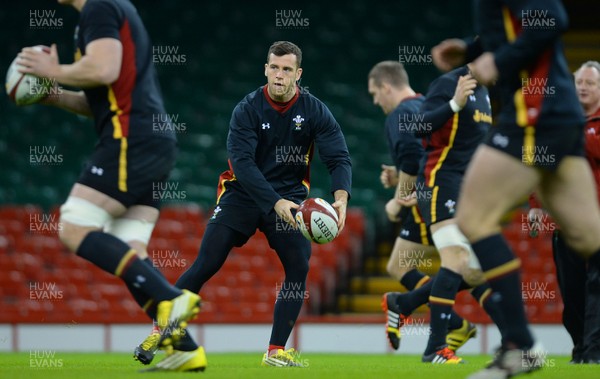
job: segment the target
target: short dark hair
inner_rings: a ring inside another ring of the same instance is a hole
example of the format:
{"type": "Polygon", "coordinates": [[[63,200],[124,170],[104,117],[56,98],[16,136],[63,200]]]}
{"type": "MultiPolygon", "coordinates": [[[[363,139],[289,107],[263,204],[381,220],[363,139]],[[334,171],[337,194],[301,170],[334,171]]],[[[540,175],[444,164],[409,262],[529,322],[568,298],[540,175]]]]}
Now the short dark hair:
{"type": "Polygon", "coordinates": [[[408,75],[401,62],[389,60],[391,61],[383,61],[376,64],[371,70],[368,75],[368,79],[373,79],[374,84],[379,88],[384,83],[388,83],[397,88],[401,88],[409,85],[409,80],[408,75]]]}
{"type": "Polygon", "coordinates": [[[271,54],[274,54],[276,56],[281,56],[289,54],[293,54],[296,55],[297,61],[297,68],[301,67],[302,55],[302,51],[298,46],[291,42],[287,41],[275,41],[270,47],[267,56],[267,62],[268,62],[271,54]]]}

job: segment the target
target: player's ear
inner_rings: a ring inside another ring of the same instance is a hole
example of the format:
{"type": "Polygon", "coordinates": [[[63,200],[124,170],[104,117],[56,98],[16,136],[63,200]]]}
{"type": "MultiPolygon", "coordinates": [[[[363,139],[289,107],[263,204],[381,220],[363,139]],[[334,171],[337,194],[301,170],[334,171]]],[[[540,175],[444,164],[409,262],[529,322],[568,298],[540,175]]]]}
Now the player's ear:
{"type": "Polygon", "coordinates": [[[382,89],[384,93],[388,93],[390,92],[392,87],[389,83],[385,82],[383,82],[380,88],[382,89]]]}
{"type": "Polygon", "coordinates": [[[296,72],[296,81],[298,81],[299,80],[301,76],[303,71],[302,68],[298,68],[296,72]]]}

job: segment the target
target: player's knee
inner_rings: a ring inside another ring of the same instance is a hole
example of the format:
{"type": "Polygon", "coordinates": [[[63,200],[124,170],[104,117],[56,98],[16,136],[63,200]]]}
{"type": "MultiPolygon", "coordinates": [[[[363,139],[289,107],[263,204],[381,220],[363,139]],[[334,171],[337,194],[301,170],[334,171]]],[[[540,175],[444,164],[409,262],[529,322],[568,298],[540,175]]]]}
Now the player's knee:
{"type": "Polygon", "coordinates": [[[61,220],[60,222],[59,220],[61,226],[58,233],[59,240],[72,252],[74,251],[73,246],[73,242],[70,237],[72,234],[70,228],[71,230],[71,225],[67,223],[66,223],[61,220]]]}
{"type": "Polygon", "coordinates": [[[455,217],[456,224],[461,232],[470,242],[478,240],[486,236],[498,233],[501,229],[501,225],[502,217],[496,217],[499,216],[490,209],[490,212],[472,211],[468,208],[462,212],[460,206],[455,217]]]}
{"type": "Polygon", "coordinates": [[[79,246],[85,237],[91,230],[89,228],[78,226],[80,225],[74,225],[68,222],[61,222],[61,228],[59,232],[59,239],[71,252],[76,253],[79,246]]]}
{"type": "Polygon", "coordinates": [[[102,229],[105,224],[112,218],[109,213],[89,201],[74,197],[69,197],[65,203],[60,207],[60,221],[61,227],[59,233],[59,238],[71,252],[76,252],[81,242],[90,231],[102,229]]]}
{"type": "Polygon", "coordinates": [[[442,258],[442,266],[451,269],[456,272],[463,274],[470,268],[480,270],[480,265],[466,237],[459,229],[457,224],[449,224],[441,228],[432,234],[433,241],[438,249],[442,258]]]}
{"type": "Polygon", "coordinates": [[[289,263],[288,267],[284,267],[286,275],[286,281],[301,282],[305,282],[309,271],[309,261],[307,260],[300,261],[294,262],[293,266],[289,263]]]}
{"type": "Polygon", "coordinates": [[[128,244],[137,251],[138,255],[143,259],[147,258],[148,256],[146,249],[155,225],[156,223],[138,219],[132,219],[121,218],[117,219],[113,219],[106,224],[104,231],[120,239],[128,244]]]}
{"type": "Polygon", "coordinates": [[[445,268],[449,269],[462,275],[466,271],[468,267],[468,254],[462,247],[458,246],[451,246],[440,249],[441,262],[441,266],[445,268]]]}

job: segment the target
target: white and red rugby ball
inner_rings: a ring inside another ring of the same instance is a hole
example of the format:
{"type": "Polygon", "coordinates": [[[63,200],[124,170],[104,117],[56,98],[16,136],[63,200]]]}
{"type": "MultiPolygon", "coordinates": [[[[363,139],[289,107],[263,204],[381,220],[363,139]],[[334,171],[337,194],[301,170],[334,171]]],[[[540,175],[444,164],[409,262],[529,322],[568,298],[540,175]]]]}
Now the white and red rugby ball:
{"type": "Polygon", "coordinates": [[[296,212],[295,218],[299,229],[307,239],[316,243],[321,244],[330,242],[338,235],[338,215],[334,208],[326,201],[320,198],[309,198],[302,202],[296,212]]]}
{"type": "MultiPolygon", "coordinates": [[[[37,76],[30,74],[24,74],[19,72],[19,69],[23,67],[17,63],[17,58],[15,58],[10,65],[6,75],[6,91],[10,99],[16,104],[20,106],[33,104],[38,102],[49,94],[50,80],[42,80],[37,76]]],[[[50,48],[41,45],[39,46],[35,46],[34,49],[48,53],[50,53],[50,48]]]]}

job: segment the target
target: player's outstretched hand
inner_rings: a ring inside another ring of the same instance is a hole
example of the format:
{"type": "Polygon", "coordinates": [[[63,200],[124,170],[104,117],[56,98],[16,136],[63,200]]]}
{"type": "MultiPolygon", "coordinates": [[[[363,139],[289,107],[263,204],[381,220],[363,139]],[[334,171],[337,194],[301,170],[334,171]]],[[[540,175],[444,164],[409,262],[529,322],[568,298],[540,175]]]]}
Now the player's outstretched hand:
{"type": "Polygon", "coordinates": [[[298,209],[299,205],[291,201],[284,199],[279,199],[275,204],[274,209],[277,215],[285,222],[289,224],[294,228],[298,227],[297,226],[294,217],[291,212],[291,209],[298,209]]]}
{"type": "Polygon", "coordinates": [[[498,78],[499,74],[495,63],[494,54],[490,52],[486,52],[480,56],[472,63],[471,67],[471,71],[476,80],[483,85],[488,86],[495,84],[498,78]]]}
{"type": "Polygon", "coordinates": [[[462,110],[466,104],[468,97],[473,94],[475,89],[477,85],[477,81],[470,75],[468,74],[464,76],[460,76],[456,87],[455,92],[453,99],[462,110]]]}
{"type": "Polygon", "coordinates": [[[403,197],[394,199],[402,206],[407,207],[411,207],[415,205],[417,205],[417,196],[415,191],[413,191],[410,195],[403,197]]]}
{"type": "Polygon", "coordinates": [[[436,67],[442,71],[446,72],[451,70],[456,67],[460,66],[464,63],[467,46],[465,41],[456,38],[454,39],[447,39],[432,48],[431,53],[433,62],[436,67]]]}
{"type": "Polygon", "coordinates": [[[380,180],[384,188],[388,188],[395,187],[398,181],[398,172],[395,166],[391,166],[383,164],[381,165],[382,171],[380,176],[380,180]]]}
{"type": "Polygon", "coordinates": [[[22,73],[27,73],[46,78],[55,78],[60,67],[56,44],[52,44],[50,48],[50,54],[30,47],[23,48],[21,52],[18,55],[18,64],[19,64],[25,67],[19,70],[22,73]]]}

